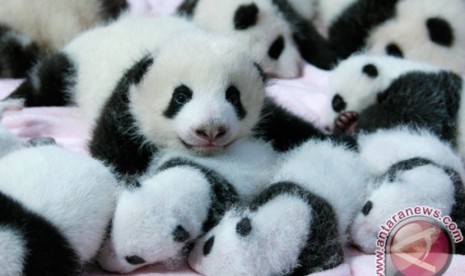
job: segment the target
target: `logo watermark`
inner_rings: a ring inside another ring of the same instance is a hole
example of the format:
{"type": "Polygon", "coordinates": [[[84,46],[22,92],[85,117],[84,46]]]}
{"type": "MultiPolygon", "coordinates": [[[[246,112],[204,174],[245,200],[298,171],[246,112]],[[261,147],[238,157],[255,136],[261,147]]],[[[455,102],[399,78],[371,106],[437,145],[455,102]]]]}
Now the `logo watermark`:
{"type": "Polygon", "coordinates": [[[463,241],[464,239],[462,234],[456,223],[448,216],[442,216],[441,211],[430,207],[421,206],[406,208],[396,213],[383,224],[380,228],[377,239],[376,262],[376,275],[437,275],[446,271],[450,264],[452,257],[455,252],[455,244],[463,241]]]}

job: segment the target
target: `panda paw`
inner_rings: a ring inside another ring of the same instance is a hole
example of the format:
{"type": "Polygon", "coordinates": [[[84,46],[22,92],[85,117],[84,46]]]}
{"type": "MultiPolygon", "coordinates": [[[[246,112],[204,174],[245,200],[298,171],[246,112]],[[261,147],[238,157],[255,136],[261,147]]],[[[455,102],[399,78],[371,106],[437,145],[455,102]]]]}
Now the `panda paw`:
{"type": "Polygon", "coordinates": [[[358,118],[359,118],[359,114],[356,112],[342,112],[337,118],[335,122],[335,132],[336,134],[340,134],[345,133],[350,134],[354,132],[356,127],[358,118]]]}

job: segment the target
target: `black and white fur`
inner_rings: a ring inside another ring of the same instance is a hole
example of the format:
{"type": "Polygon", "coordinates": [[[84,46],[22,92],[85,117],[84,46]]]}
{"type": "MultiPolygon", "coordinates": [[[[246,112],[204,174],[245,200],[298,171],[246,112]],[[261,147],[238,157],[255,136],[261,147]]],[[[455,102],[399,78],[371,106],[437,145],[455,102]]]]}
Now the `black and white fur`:
{"type": "Polygon", "coordinates": [[[198,241],[189,257],[189,264],[195,270],[204,275],[303,275],[336,267],[344,261],[343,246],[347,241],[347,230],[352,221],[353,217],[363,204],[365,185],[368,175],[359,161],[357,153],[343,145],[328,141],[319,141],[311,140],[285,154],[280,167],[271,181],[272,185],[257,196],[247,208],[238,208],[227,212],[219,224],[198,241]],[[347,191],[363,191],[361,192],[347,193],[347,191]]]}
{"type": "Polygon", "coordinates": [[[57,52],[76,36],[92,27],[118,17],[121,12],[127,9],[128,3],[124,0],[54,0],[38,1],[18,0],[16,1],[5,1],[0,10],[0,76],[14,78],[25,77],[27,73],[40,58],[44,55],[57,52]]]}
{"type": "MultiPolygon", "coordinates": [[[[434,208],[441,211],[441,216],[450,215],[453,221],[457,223],[462,232],[465,231],[465,188],[464,184],[465,172],[461,159],[452,149],[449,144],[442,142],[433,134],[424,130],[420,131],[403,127],[387,130],[382,130],[369,134],[361,134],[358,139],[360,155],[362,161],[376,177],[368,184],[369,196],[364,206],[360,211],[351,227],[351,239],[359,248],[368,253],[374,253],[376,249],[379,227],[398,212],[409,207],[425,206],[434,208]]],[[[465,254],[465,242],[456,244],[456,253],[465,254]]]]}
{"type": "Polygon", "coordinates": [[[463,78],[456,74],[436,67],[421,63],[388,57],[378,57],[366,55],[356,55],[340,63],[331,74],[330,81],[330,101],[332,105],[328,110],[325,123],[331,129],[340,128],[344,129],[354,122],[356,130],[373,131],[380,128],[390,128],[400,125],[429,129],[441,138],[454,144],[461,154],[465,153],[464,132],[464,121],[463,95],[464,87],[463,78]],[[344,120],[349,113],[358,113],[358,118],[344,120]]]}
{"type": "Polygon", "coordinates": [[[43,275],[77,275],[82,272],[83,265],[93,260],[103,240],[113,213],[116,202],[117,182],[111,172],[99,162],[88,157],[75,154],[54,145],[50,145],[16,150],[0,159],[0,203],[2,211],[0,217],[0,265],[4,275],[35,275],[39,272],[43,275]]]}
{"type": "MultiPolygon", "coordinates": [[[[375,55],[388,55],[431,63],[460,74],[465,73],[465,30],[462,19],[465,14],[465,3],[460,0],[448,0],[444,1],[426,0],[379,1],[373,0],[351,0],[331,1],[319,1],[319,11],[324,23],[329,23],[328,30],[328,40],[326,45],[333,51],[333,55],[328,55],[328,50],[315,54],[317,62],[308,60],[316,65],[323,64],[327,66],[336,65],[338,60],[347,58],[354,53],[363,50],[375,55]]],[[[316,47],[311,43],[324,44],[320,39],[308,38],[307,51],[313,51],[316,47]]]]}
{"type": "Polygon", "coordinates": [[[208,158],[189,156],[182,153],[167,152],[153,164],[153,169],[139,180],[140,186],[123,192],[120,197],[112,223],[112,228],[110,236],[99,255],[99,264],[106,270],[122,273],[128,273],[142,266],[163,262],[172,267],[185,257],[186,248],[201,235],[215,226],[231,205],[241,200],[249,200],[268,184],[277,158],[270,145],[257,141],[246,140],[238,142],[230,147],[221,155],[208,158]]]}
{"type": "MultiPolygon", "coordinates": [[[[301,73],[302,61],[295,43],[293,39],[293,29],[292,25],[280,10],[279,7],[275,1],[267,0],[254,0],[250,1],[242,0],[226,0],[222,1],[210,0],[186,0],[178,7],[178,14],[185,17],[190,18],[197,24],[209,30],[225,34],[232,37],[245,47],[247,47],[255,59],[261,63],[266,73],[270,76],[284,78],[293,78],[298,77],[301,73]]],[[[311,5],[306,9],[311,10],[311,5]]]]}

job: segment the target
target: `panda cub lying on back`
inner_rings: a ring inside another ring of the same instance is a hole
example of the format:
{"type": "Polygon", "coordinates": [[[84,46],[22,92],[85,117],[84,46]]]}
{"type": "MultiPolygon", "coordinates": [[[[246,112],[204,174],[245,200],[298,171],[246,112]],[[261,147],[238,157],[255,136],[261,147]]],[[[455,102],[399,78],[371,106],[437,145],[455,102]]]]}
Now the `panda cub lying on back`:
{"type": "Polygon", "coordinates": [[[115,18],[129,6],[126,0],[53,0],[38,1],[16,0],[14,1],[4,1],[0,10],[0,77],[18,78],[25,77],[30,68],[44,56],[58,51],[80,33],[98,24],[106,22],[115,18]]]}
{"type": "Polygon", "coordinates": [[[381,128],[390,128],[400,125],[408,125],[414,127],[427,128],[443,139],[454,144],[461,153],[465,154],[465,132],[464,113],[463,79],[454,73],[426,64],[389,57],[380,57],[360,55],[350,58],[340,63],[331,74],[330,81],[330,97],[332,105],[326,117],[331,130],[337,128],[345,130],[354,126],[356,130],[372,131],[381,128]]]}

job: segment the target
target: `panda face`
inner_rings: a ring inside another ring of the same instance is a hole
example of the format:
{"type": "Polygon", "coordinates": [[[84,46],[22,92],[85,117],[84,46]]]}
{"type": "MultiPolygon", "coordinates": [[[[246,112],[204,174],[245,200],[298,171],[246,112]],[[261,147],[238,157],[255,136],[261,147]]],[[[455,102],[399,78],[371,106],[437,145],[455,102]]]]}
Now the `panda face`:
{"type": "Polygon", "coordinates": [[[121,195],[114,216],[110,239],[106,241],[97,261],[105,269],[113,272],[128,273],[140,267],[161,262],[170,264],[177,263],[181,258],[185,247],[202,232],[202,222],[206,219],[210,202],[210,185],[204,175],[197,170],[189,167],[175,167],[162,171],[142,182],[141,187],[134,190],[124,191],[121,195]]]}
{"type": "Polygon", "coordinates": [[[400,212],[407,208],[413,208],[419,206],[427,206],[441,210],[443,214],[449,214],[451,207],[451,202],[454,202],[454,189],[449,176],[442,169],[434,165],[420,166],[404,172],[399,172],[394,179],[385,178],[379,183],[374,183],[368,184],[372,187],[380,187],[374,190],[362,208],[356,216],[350,230],[351,239],[353,243],[363,251],[367,253],[373,254],[377,247],[378,232],[380,231],[380,226],[385,224],[389,220],[396,224],[405,217],[401,217],[400,212]]]}
{"type": "Polygon", "coordinates": [[[410,0],[408,1],[401,1],[397,5],[395,18],[388,21],[375,29],[370,35],[367,40],[367,49],[369,53],[380,55],[387,55],[432,63],[460,74],[465,73],[465,30],[460,19],[465,12],[465,3],[460,0],[453,0],[447,1],[447,5],[440,1],[430,0],[410,0]]]}
{"type": "Polygon", "coordinates": [[[206,275],[279,275],[289,273],[297,266],[298,257],[307,240],[310,227],[311,212],[307,204],[301,200],[288,195],[282,195],[272,200],[255,212],[243,211],[245,212],[231,211],[227,212],[219,224],[203,237],[197,241],[189,257],[189,265],[197,272],[206,275]]]}
{"type": "Polygon", "coordinates": [[[151,142],[164,147],[188,150],[197,154],[211,155],[219,152],[239,138],[249,135],[253,127],[258,121],[265,94],[263,81],[259,65],[249,58],[245,51],[228,38],[204,32],[199,32],[195,35],[187,35],[161,48],[151,67],[140,84],[133,88],[131,92],[131,110],[143,135],[151,142]]]}
{"type": "Polygon", "coordinates": [[[362,55],[355,55],[343,61],[331,72],[330,79],[330,91],[329,95],[330,105],[324,118],[324,124],[330,131],[334,130],[336,118],[343,112],[360,112],[372,105],[377,103],[383,99],[383,93],[395,79],[406,72],[413,71],[438,72],[438,68],[422,63],[385,56],[373,56],[361,54],[362,55]]]}
{"type": "Polygon", "coordinates": [[[292,38],[292,32],[289,25],[269,0],[252,0],[254,1],[242,0],[237,1],[229,0],[225,1],[207,0],[202,0],[197,3],[193,17],[194,22],[207,29],[226,34],[232,37],[242,45],[246,47],[255,59],[261,62],[266,73],[271,76],[283,78],[295,78],[301,74],[302,61],[292,38]]]}

